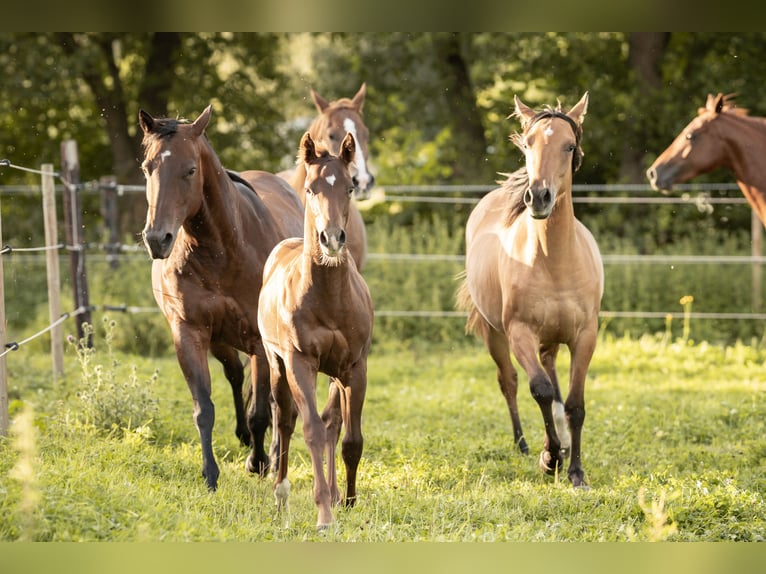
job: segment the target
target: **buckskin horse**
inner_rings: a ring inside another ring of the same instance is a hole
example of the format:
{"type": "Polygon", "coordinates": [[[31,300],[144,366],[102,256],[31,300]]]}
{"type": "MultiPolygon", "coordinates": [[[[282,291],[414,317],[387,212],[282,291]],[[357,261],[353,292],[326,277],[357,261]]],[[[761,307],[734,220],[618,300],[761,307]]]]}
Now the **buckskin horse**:
{"type": "Polygon", "coordinates": [[[528,452],[517,408],[517,373],[510,357],[511,351],[528,376],[531,393],[540,408],[545,427],[544,448],[538,461],[545,473],[554,474],[562,470],[566,457],[571,456],[567,476],[574,487],[587,487],[581,463],[581,433],[585,415],[584,393],[586,374],[596,346],[599,313],[604,281],[603,267],[598,247],[592,235],[575,216],[571,191],[573,175],[580,165],[583,154],[581,147],[582,123],[587,110],[588,92],[566,113],[559,106],[536,112],[515,97],[515,115],[520,118],[523,133],[513,135],[512,140],[524,152],[526,166],[509,176],[501,186],[483,197],[472,212],[467,223],[465,275],[457,295],[457,306],[469,312],[466,329],[480,335],[497,367],[497,378],[511,416],[515,443],[524,454],[528,452]],[[571,356],[568,398],[563,402],[556,371],[556,357],[561,344],[568,345],[571,356]]]}
{"type": "Polygon", "coordinates": [[[284,238],[302,235],[303,207],[293,190],[278,176],[262,171],[246,171],[238,175],[224,168],[204,133],[211,116],[209,105],[193,122],[155,118],[143,110],[139,111],[145,157],[141,166],[146,178],[147,214],[142,237],[152,259],[152,281],[154,297],[169,323],[179,364],[192,396],[194,420],[199,433],[202,453],[202,472],[209,490],[217,489],[219,473],[212,446],[212,434],[215,417],[208,360],[208,351],[222,363],[233,392],[237,422],[236,433],[242,442],[253,446],[253,454],[248,461],[249,470],[265,474],[269,460],[263,446],[265,432],[270,422],[269,389],[269,372],[257,324],[257,306],[264,264],[272,248],[284,238]],[[245,420],[242,389],[244,371],[238,350],[250,356],[252,384],[256,392],[245,420]]]}
{"type": "Polygon", "coordinates": [[[656,190],[671,190],[673,183],[681,183],[719,167],[725,167],[732,171],[743,194],[762,223],[766,226],[766,170],[763,165],[766,154],[766,118],[748,116],[746,109],[735,107],[733,94],[725,95],[719,93],[715,96],[708,94],[705,107],[698,108],[698,115],[681,131],[667,148],[656,159],[646,172],[651,186],[656,190]]]}
{"type": "Polygon", "coordinates": [[[275,495],[280,508],[286,503],[291,486],[287,476],[289,447],[296,420],[295,403],[303,423],[303,435],[309,451],[313,470],[313,496],[318,509],[317,527],[323,529],[333,521],[331,506],[340,502],[335,466],[335,452],[341,426],[345,427],[341,453],[345,464],[347,485],[345,504],[352,507],[356,499],[356,475],[363,448],[361,417],[367,383],[367,356],[370,348],[373,322],[373,310],[369,289],[348,252],[349,237],[347,233],[353,185],[349,171],[355,152],[355,138],[350,133],[341,141],[339,157],[317,148],[309,132],[301,140],[299,156],[305,164],[306,207],[303,237],[284,240],[274,249],[266,263],[258,311],[258,322],[271,369],[271,390],[277,404],[277,416],[274,426],[279,435],[280,451],[275,486],[275,495]],[[318,413],[316,387],[318,371],[331,377],[328,400],[322,414],[318,413]],[[327,475],[323,466],[323,451],[326,459],[327,475]]]}
{"type": "MultiPolygon", "coordinates": [[[[369,131],[362,119],[362,111],[366,95],[366,84],[363,83],[357,93],[351,98],[342,98],[329,102],[312,89],[311,95],[319,115],[313,121],[308,130],[315,142],[321,145],[334,155],[339,155],[340,145],[348,132],[354,136],[357,151],[354,161],[350,166],[354,191],[353,198],[364,199],[368,197],[376,179],[368,169],[368,147],[369,131]]],[[[358,269],[362,269],[365,262],[367,250],[366,231],[363,219],[356,205],[351,203],[348,226],[348,248],[355,260],[358,269]]],[[[304,185],[306,174],[304,162],[299,157],[295,169],[277,174],[287,179],[305,205],[304,185]]]]}

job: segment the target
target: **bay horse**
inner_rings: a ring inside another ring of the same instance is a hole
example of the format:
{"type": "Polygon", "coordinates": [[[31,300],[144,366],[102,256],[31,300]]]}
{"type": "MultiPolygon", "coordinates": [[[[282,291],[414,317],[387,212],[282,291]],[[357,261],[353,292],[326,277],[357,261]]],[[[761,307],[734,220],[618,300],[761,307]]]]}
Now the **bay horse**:
{"type": "MultiPolygon", "coordinates": [[[[353,198],[358,199],[368,198],[376,180],[368,168],[368,149],[369,131],[361,118],[366,95],[366,83],[363,83],[353,98],[342,98],[329,102],[311,88],[312,99],[319,114],[313,121],[308,130],[315,142],[321,145],[334,155],[339,155],[340,145],[347,133],[351,133],[355,140],[357,152],[354,161],[350,166],[354,191],[353,198]]],[[[362,269],[366,259],[367,248],[366,231],[363,219],[356,205],[351,203],[348,226],[348,248],[355,260],[358,269],[362,269]]],[[[305,205],[305,195],[304,184],[306,176],[305,163],[298,157],[295,169],[277,174],[287,179],[305,205]]]]}
{"type": "Polygon", "coordinates": [[[335,466],[335,451],[342,424],[345,428],[341,451],[346,471],[346,506],[353,506],[356,499],[356,475],[363,448],[361,417],[367,383],[367,356],[370,348],[373,323],[373,309],[369,290],[349,252],[350,229],[348,225],[353,185],[349,170],[355,152],[356,140],[350,132],[341,142],[339,157],[318,148],[309,132],[302,137],[299,155],[305,164],[306,205],[303,237],[284,240],[275,247],[266,263],[258,310],[258,322],[271,370],[271,390],[277,404],[275,426],[281,447],[275,484],[275,497],[280,508],[286,504],[291,485],[287,477],[289,447],[296,420],[295,404],[302,419],[304,438],[310,454],[313,470],[313,496],[318,509],[317,527],[323,529],[333,522],[332,506],[340,502],[335,466]],[[318,371],[331,376],[328,400],[321,415],[318,411],[316,386],[318,371]],[[326,459],[327,475],[323,467],[323,451],[326,459]]]}
{"type": "Polygon", "coordinates": [[[517,373],[510,356],[511,351],[528,376],[531,393],[540,408],[545,427],[544,447],[539,460],[541,468],[550,475],[563,469],[565,458],[571,455],[568,477],[574,487],[587,487],[581,463],[581,433],[585,415],[584,393],[586,374],[596,346],[599,313],[604,283],[603,265],[598,247],[591,233],[575,216],[571,192],[573,175],[582,161],[582,123],[587,110],[588,92],[566,114],[559,105],[536,112],[515,96],[515,115],[519,117],[524,132],[510,137],[524,153],[526,165],[509,176],[499,187],[482,198],[470,215],[466,227],[466,254],[464,279],[457,293],[457,306],[469,312],[465,330],[480,335],[497,367],[497,378],[511,416],[515,443],[524,455],[528,452],[517,408],[517,373]],[[569,390],[564,404],[556,372],[556,357],[561,344],[567,345],[571,354],[569,390]]]}
{"type": "Polygon", "coordinates": [[[194,420],[200,436],[202,455],[202,474],[210,491],[217,488],[219,470],[212,448],[212,432],[215,418],[207,351],[221,362],[233,392],[237,423],[236,434],[244,444],[253,446],[254,457],[248,461],[249,470],[265,474],[269,459],[263,448],[264,434],[269,425],[269,371],[257,324],[257,305],[264,264],[272,248],[285,237],[302,236],[303,208],[294,191],[278,176],[262,171],[246,171],[238,175],[224,168],[204,133],[212,114],[209,105],[193,122],[155,117],[142,110],[138,111],[145,157],[141,166],[146,178],[147,215],[142,237],[152,260],[152,282],[154,297],[169,324],[178,361],[192,396],[194,420]],[[246,421],[243,394],[244,369],[238,350],[250,356],[252,387],[260,391],[252,398],[246,421]]]}
{"type": "Polygon", "coordinates": [[[763,165],[766,154],[766,118],[749,116],[746,109],[736,107],[733,94],[724,95],[719,93],[715,96],[708,94],[705,107],[698,108],[698,114],[674,139],[670,145],[660,154],[646,172],[650,184],[656,190],[670,190],[674,183],[681,183],[719,167],[725,167],[732,171],[743,194],[762,223],[766,226],[766,170],[763,165]]]}

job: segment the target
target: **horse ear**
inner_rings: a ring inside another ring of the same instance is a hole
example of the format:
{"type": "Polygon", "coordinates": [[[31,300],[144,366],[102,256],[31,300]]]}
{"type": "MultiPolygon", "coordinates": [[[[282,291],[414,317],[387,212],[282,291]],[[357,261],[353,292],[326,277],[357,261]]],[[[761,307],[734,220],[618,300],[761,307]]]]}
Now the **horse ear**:
{"type": "Polygon", "coordinates": [[[317,109],[321,114],[329,106],[329,102],[312,89],[311,90],[311,95],[317,109]]]}
{"type": "Polygon", "coordinates": [[[302,136],[299,149],[299,158],[305,162],[305,163],[309,163],[317,157],[315,144],[309,132],[308,131],[302,136]]]}
{"type": "Polygon", "coordinates": [[[716,114],[721,113],[722,110],[724,106],[725,100],[723,94],[719,93],[715,98],[714,102],[713,103],[713,108],[716,114]]]}
{"type": "Polygon", "coordinates": [[[204,131],[207,126],[211,116],[212,110],[210,103],[191,125],[193,129],[193,133],[197,136],[201,135],[204,131]]]}
{"type": "Polygon", "coordinates": [[[587,91],[585,93],[577,104],[571,108],[567,114],[569,117],[576,121],[578,125],[582,124],[587,111],[589,95],[587,91]]]}
{"type": "Polygon", "coordinates": [[[140,109],[138,115],[139,124],[144,134],[148,134],[152,132],[155,124],[154,119],[150,114],[142,109],[140,109]]]}
{"type": "Polygon", "coordinates": [[[350,164],[354,159],[355,154],[356,150],[356,143],[353,135],[351,132],[347,133],[342,142],[341,147],[340,157],[346,164],[350,164]]]}
{"type": "Polygon", "coordinates": [[[352,106],[356,109],[357,113],[361,114],[365,99],[366,95],[366,82],[363,82],[360,88],[357,92],[352,99],[352,106]]]}
{"type": "Polygon", "coordinates": [[[535,116],[534,110],[523,103],[518,97],[519,96],[514,95],[514,99],[515,107],[514,115],[520,118],[522,129],[524,129],[529,121],[535,116]]]}
{"type": "Polygon", "coordinates": [[[707,110],[711,110],[711,112],[714,108],[715,97],[710,92],[707,96],[705,108],[707,110]]]}

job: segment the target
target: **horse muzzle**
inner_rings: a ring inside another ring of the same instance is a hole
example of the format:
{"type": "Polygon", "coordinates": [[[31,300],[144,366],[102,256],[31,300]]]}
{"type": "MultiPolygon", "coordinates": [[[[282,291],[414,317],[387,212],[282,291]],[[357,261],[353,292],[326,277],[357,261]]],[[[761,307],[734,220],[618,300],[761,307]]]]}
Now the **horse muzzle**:
{"type": "Polygon", "coordinates": [[[346,234],[344,230],[340,228],[327,228],[319,233],[319,241],[322,252],[326,257],[335,258],[339,257],[346,243],[346,234]]]}
{"type": "Polygon", "coordinates": [[[371,191],[375,183],[375,179],[374,175],[366,172],[365,177],[358,177],[358,173],[352,177],[352,182],[354,187],[353,192],[353,198],[357,200],[367,200],[371,195],[371,191]]]}
{"type": "Polygon", "coordinates": [[[170,255],[175,239],[175,235],[169,232],[143,229],[142,235],[145,245],[152,259],[165,259],[170,255]]]}
{"type": "Polygon", "coordinates": [[[669,191],[672,187],[675,180],[675,175],[678,170],[667,165],[662,165],[658,166],[652,166],[647,169],[646,176],[652,188],[657,191],[669,191]]]}
{"type": "Polygon", "coordinates": [[[555,192],[551,191],[548,187],[534,189],[530,187],[525,192],[523,198],[525,204],[531,216],[536,219],[546,219],[551,213],[555,203],[555,192]]]}

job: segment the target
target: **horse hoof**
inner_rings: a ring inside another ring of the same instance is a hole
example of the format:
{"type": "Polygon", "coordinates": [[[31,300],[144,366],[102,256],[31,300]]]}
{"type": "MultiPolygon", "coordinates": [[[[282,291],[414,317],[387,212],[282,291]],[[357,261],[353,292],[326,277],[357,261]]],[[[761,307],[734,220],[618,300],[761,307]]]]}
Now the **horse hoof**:
{"type": "Polygon", "coordinates": [[[253,474],[257,474],[261,477],[263,477],[267,474],[269,467],[268,461],[256,461],[255,456],[251,453],[247,458],[245,464],[246,469],[249,473],[253,474]]]}
{"type": "Polygon", "coordinates": [[[518,443],[518,447],[520,451],[523,455],[528,455],[529,453],[529,448],[524,438],[521,438],[519,442],[518,443]]]}
{"type": "Polygon", "coordinates": [[[542,471],[549,474],[553,472],[553,468],[551,466],[551,462],[552,458],[549,451],[543,450],[540,454],[539,461],[539,465],[542,471]]]}

